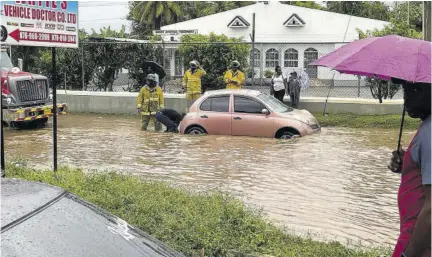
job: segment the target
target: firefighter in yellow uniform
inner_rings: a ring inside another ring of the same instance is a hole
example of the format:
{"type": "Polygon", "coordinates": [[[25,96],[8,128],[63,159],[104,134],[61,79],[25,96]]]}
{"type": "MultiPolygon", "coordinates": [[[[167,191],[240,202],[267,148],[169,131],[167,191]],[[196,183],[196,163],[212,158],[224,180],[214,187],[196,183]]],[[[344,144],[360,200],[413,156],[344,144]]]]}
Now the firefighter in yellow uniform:
{"type": "Polygon", "coordinates": [[[157,85],[156,76],[153,74],[149,74],[146,79],[146,86],[142,87],[138,95],[137,100],[137,113],[141,114],[142,120],[142,129],[147,130],[150,121],[153,120],[155,127],[156,132],[162,129],[161,123],[155,118],[156,113],[160,110],[164,108],[164,97],[162,89],[157,85]]]}
{"type": "Polygon", "coordinates": [[[188,69],[185,73],[183,77],[182,86],[183,91],[186,91],[186,96],[188,108],[201,96],[201,78],[206,75],[206,71],[201,67],[200,66],[198,62],[194,60],[190,62],[190,69],[188,69]]]}
{"type": "Polygon", "coordinates": [[[241,89],[242,87],[245,83],[245,76],[243,72],[239,70],[241,64],[237,61],[233,61],[231,64],[231,69],[226,72],[224,76],[224,80],[226,84],[226,89],[241,89]]]}

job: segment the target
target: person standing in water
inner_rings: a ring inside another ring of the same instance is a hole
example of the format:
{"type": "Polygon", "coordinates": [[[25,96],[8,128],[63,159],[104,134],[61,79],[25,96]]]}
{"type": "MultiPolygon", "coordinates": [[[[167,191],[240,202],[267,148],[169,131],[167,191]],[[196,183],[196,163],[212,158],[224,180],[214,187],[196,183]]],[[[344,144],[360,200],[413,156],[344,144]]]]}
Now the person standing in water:
{"type": "Polygon", "coordinates": [[[159,132],[162,128],[160,123],[155,117],[157,111],[164,108],[164,97],[162,89],[157,85],[156,78],[153,74],[148,74],[146,80],[146,85],[142,87],[138,95],[137,100],[137,110],[138,114],[141,114],[142,120],[142,129],[147,130],[150,121],[153,120],[155,125],[155,130],[159,132]]]}
{"type": "Polygon", "coordinates": [[[231,68],[224,75],[224,80],[226,85],[226,89],[241,89],[243,85],[244,87],[245,81],[245,76],[243,72],[239,70],[240,68],[240,63],[237,61],[233,61],[231,64],[231,68]]]}
{"type": "Polygon", "coordinates": [[[275,73],[272,78],[271,85],[271,95],[274,95],[275,99],[276,98],[283,103],[283,99],[285,95],[286,91],[287,83],[282,73],[282,70],[280,66],[276,66],[275,71],[275,73]]]}
{"type": "Polygon", "coordinates": [[[400,234],[392,256],[393,257],[431,257],[431,251],[431,157],[431,83],[414,83],[392,78],[392,81],[397,84],[402,84],[404,95],[404,106],[407,113],[410,117],[421,120],[422,122],[416,134],[408,147],[406,152],[401,149],[393,152],[393,157],[388,168],[395,173],[401,173],[401,180],[397,196],[400,218],[400,234]]]}

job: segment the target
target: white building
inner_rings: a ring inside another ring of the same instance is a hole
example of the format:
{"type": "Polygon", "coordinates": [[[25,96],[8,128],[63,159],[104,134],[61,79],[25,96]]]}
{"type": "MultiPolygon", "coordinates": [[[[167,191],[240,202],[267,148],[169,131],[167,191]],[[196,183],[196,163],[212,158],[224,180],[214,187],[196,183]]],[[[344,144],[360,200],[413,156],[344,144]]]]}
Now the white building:
{"type": "MultiPolygon", "coordinates": [[[[355,76],[335,74],[328,69],[323,67],[308,66],[309,63],[341,46],[345,43],[359,39],[358,29],[365,30],[382,29],[388,22],[312,9],[283,4],[278,1],[271,1],[267,2],[259,2],[255,4],[240,8],[195,19],[162,27],[158,34],[162,34],[165,42],[178,42],[181,34],[190,31],[200,34],[222,34],[232,37],[242,37],[245,42],[251,42],[253,16],[255,12],[255,40],[256,44],[255,51],[255,70],[258,78],[266,69],[273,70],[276,65],[280,65],[286,73],[303,68],[308,72],[311,78],[343,80],[358,80],[355,76]]],[[[181,75],[184,70],[178,56],[174,50],[171,57],[171,75],[181,75]]]]}

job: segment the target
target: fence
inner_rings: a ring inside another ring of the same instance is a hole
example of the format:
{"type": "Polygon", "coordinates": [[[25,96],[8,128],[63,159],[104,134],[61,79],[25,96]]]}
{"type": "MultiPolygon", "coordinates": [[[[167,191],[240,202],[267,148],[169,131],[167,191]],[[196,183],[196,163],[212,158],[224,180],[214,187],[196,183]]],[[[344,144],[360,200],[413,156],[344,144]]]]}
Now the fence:
{"type": "MultiPolygon", "coordinates": [[[[319,97],[358,98],[372,99],[373,96],[365,78],[336,72],[324,67],[320,67],[309,65],[315,60],[333,51],[344,44],[338,43],[255,43],[253,52],[251,43],[240,42],[218,43],[214,42],[192,43],[160,43],[119,41],[104,41],[100,42],[84,42],[79,49],[66,51],[75,51],[74,55],[79,59],[79,69],[75,69],[78,74],[71,75],[69,65],[62,76],[66,81],[58,83],[72,89],[98,91],[135,91],[141,86],[137,80],[144,78],[146,74],[140,68],[143,62],[147,60],[158,62],[164,69],[167,75],[161,82],[164,91],[170,93],[178,93],[181,89],[181,82],[183,74],[188,68],[187,64],[193,59],[197,59],[207,71],[214,75],[222,76],[230,61],[239,60],[246,77],[246,88],[268,92],[270,91],[271,79],[276,66],[281,66],[284,76],[288,78],[290,73],[294,71],[298,73],[302,70],[308,74],[310,79],[310,87],[302,92],[302,96],[319,97]],[[80,79],[75,78],[79,75],[80,79]]],[[[402,93],[399,89],[392,99],[402,99],[402,93]]],[[[206,81],[210,88],[212,81],[206,81]]]]}

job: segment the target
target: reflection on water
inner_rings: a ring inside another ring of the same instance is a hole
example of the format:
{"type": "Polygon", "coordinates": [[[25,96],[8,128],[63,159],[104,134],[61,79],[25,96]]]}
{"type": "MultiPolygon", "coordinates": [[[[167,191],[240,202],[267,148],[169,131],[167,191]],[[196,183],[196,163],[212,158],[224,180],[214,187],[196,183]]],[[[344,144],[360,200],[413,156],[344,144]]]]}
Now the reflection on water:
{"type": "MultiPolygon", "coordinates": [[[[242,137],[200,136],[194,137],[163,133],[141,132],[138,119],[117,117],[81,115],[70,115],[59,118],[59,165],[72,165],[85,168],[115,170],[167,181],[197,190],[220,189],[240,195],[250,204],[263,208],[271,219],[299,233],[310,233],[317,238],[336,239],[343,242],[381,244],[393,244],[397,236],[398,220],[396,197],[399,176],[388,171],[386,167],[392,149],[396,148],[398,134],[396,130],[359,130],[332,128],[324,129],[321,134],[290,141],[242,137]]],[[[40,167],[50,167],[52,162],[52,131],[50,127],[40,130],[19,131],[7,130],[5,137],[7,159],[22,157],[28,159],[30,164],[40,167]]],[[[414,136],[411,132],[404,135],[404,146],[414,136]]]]}

